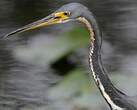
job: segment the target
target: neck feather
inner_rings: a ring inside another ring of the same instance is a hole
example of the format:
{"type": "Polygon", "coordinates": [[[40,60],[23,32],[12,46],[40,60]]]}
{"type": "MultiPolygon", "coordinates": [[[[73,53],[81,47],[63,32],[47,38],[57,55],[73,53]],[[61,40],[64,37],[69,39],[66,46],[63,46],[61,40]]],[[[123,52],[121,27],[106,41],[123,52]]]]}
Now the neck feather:
{"type": "Polygon", "coordinates": [[[95,19],[91,13],[86,14],[88,15],[85,14],[83,17],[79,17],[78,20],[79,21],[85,24],[90,33],[90,50],[89,61],[92,74],[93,77],[97,86],[99,89],[102,95],[112,109],[121,110],[123,110],[122,107],[119,106],[119,102],[115,100],[116,96],[118,98],[120,98],[119,93],[119,91],[114,87],[105,71],[104,70],[103,66],[102,65],[100,50],[101,50],[101,35],[95,19]]]}

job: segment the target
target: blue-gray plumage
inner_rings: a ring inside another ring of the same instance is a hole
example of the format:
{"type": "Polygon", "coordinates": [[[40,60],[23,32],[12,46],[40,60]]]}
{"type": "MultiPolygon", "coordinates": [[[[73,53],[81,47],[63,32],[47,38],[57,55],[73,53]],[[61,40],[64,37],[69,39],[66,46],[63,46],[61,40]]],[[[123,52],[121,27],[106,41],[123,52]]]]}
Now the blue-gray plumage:
{"type": "Polygon", "coordinates": [[[77,21],[82,22],[86,26],[89,31],[91,39],[90,40],[90,51],[89,60],[91,71],[91,73],[94,79],[96,84],[100,91],[102,95],[112,110],[137,110],[137,105],[133,98],[128,96],[122,92],[117,89],[111,82],[103,67],[101,60],[100,48],[101,46],[101,34],[98,25],[94,16],[86,7],[81,4],[77,3],[72,3],[65,5],[60,8],[52,14],[47,17],[43,19],[26,26],[5,36],[6,37],[8,37],[16,33],[23,32],[32,29],[44,26],[52,25],[53,24],[62,23],[70,21],[77,21]]]}

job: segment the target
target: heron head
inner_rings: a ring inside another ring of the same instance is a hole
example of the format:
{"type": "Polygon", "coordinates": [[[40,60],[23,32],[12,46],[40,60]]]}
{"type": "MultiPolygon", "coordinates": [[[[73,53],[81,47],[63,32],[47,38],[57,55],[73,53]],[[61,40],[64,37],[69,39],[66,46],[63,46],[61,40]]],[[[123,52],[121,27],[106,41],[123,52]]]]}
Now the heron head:
{"type": "Polygon", "coordinates": [[[38,28],[47,26],[55,24],[64,23],[70,21],[75,20],[81,16],[84,12],[83,11],[85,7],[79,3],[70,3],[68,4],[67,4],[63,6],[48,16],[42,19],[27,25],[22,27],[23,28],[20,28],[6,35],[5,37],[7,37],[15,34],[24,32],[30,30],[36,29],[38,28]]]}

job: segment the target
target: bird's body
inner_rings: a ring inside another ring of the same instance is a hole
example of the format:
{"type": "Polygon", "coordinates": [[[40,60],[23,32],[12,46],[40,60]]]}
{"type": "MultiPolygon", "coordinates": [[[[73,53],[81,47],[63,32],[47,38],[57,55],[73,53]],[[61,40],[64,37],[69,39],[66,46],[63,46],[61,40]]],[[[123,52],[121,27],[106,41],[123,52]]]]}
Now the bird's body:
{"type": "Polygon", "coordinates": [[[52,14],[47,17],[43,19],[28,25],[9,34],[4,37],[7,37],[16,33],[23,32],[32,29],[44,26],[46,26],[54,24],[67,22],[73,20],[81,22],[86,26],[89,31],[90,35],[90,47],[89,62],[91,70],[91,73],[94,79],[96,84],[100,91],[102,95],[112,110],[137,110],[137,103],[135,103],[132,99],[132,97],[130,97],[120,91],[115,87],[114,86],[110,80],[103,67],[101,60],[101,56],[100,52],[101,48],[101,34],[97,23],[96,20],[93,15],[86,7],[81,4],[77,3],[72,3],[65,5],[60,8],[52,14]]]}

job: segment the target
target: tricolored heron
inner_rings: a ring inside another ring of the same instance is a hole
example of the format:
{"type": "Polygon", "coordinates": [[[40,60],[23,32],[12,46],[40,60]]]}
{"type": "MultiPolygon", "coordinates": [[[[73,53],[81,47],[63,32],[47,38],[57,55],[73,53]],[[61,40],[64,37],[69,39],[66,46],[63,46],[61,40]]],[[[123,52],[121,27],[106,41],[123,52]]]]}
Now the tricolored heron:
{"type": "Polygon", "coordinates": [[[137,105],[133,100],[133,98],[128,96],[116,88],[112,83],[103,67],[101,60],[101,52],[100,54],[101,46],[101,34],[97,23],[95,18],[91,12],[86,7],[79,3],[70,3],[68,4],[63,6],[49,16],[35,22],[27,25],[8,34],[4,37],[6,38],[17,33],[19,33],[30,30],[45,26],[47,26],[55,24],[63,23],[71,21],[78,21],[84,24],[87,28],[89,32],[90,36],[90,44],[89,61],[91,72],[96,84],[100,91],[102,95],[112,110],[137,110],[137,105]]]}

